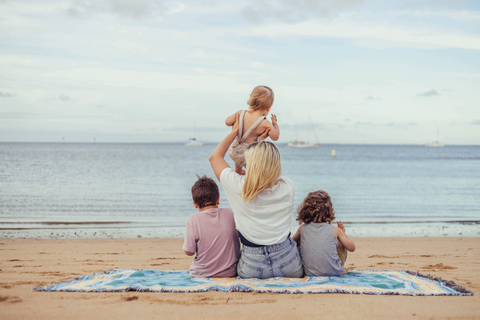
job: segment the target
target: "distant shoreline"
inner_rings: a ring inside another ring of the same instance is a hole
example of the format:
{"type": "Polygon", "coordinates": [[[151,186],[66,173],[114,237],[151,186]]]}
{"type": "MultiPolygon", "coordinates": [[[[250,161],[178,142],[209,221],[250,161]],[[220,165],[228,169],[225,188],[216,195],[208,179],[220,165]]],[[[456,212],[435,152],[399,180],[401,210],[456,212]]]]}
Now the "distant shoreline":
{"type": "MultiPolygon", "coordinates": [[[[129,144],[127,145],[136,144],[140,145],[144,144],[148,145],[157,144],[184,144],[189,141],[169,141],[147,142],[112,142],[104,141],[106,142],[98,141],[94,142],[90,141],[64,141],[66,142],[58,141],[0,141],[0,144],[68,144],[81,144],[90,145],[101,144],[105,145],[112,144],[129,144]]],[[[391,143],[387,144],[363,143],[340,143],[330,142],[328,143],[319,143],[319,146],[333,146],[337,145],[344,146],[406,146],[413,147],[411,146],[425,147],[425,143],[421,144],[411,144],[403,143],[399,144],[391,143]]],[[[480,147],[480,144],[445,144],[442,148],[449,147],[480,147]]],[[[206,145],[216,145],[221,141],[201,141],[206,145]]],[[[282,146],[286,146],[291,141],[283,141],[274,143],[282,146]]],[[[437,149],[441,150],[441,148],[437,149]]]]}
{"type": "MultiPolygon", "coordinates": [[[[159,223],[151,222],[138,223],[121,221],[105,222],[87,222],[19,222],[0,222],[0,238],[30,238],[53,239],[61,238],[68,239],[84,238],[82,239],[123,238],[184,238],[184,224],[178,224],[165,226],[159,223]]],[[[359,222],[344,222],[348,235],[355,238],[374,237],[381,238],[396,237],[480,237],[480,220],[467,220],[465,221],[425,221],[359,222]]],[[[293,224],[291,232],[295,233],[299,225],[293,224]]]]}

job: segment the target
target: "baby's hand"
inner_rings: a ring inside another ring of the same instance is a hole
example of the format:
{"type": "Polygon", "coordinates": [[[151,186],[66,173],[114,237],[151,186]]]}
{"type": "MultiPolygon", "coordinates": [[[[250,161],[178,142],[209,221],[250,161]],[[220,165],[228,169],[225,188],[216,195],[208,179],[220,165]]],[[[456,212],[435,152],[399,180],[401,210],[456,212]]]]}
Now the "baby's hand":
{"type": "Polygon", "coordinates": [[[346,231],[344,226],[342,222],[340,221],[338,221],[337,224],[338,228],[344,232],[345,234],[346,232],[346,231]]]}
{"type": "Polygon", "coordinates": [[[271,117],[273,127],[277,127],[278,126],[277,122],[277,118],[276,115],[272,114],[271,117]]]}

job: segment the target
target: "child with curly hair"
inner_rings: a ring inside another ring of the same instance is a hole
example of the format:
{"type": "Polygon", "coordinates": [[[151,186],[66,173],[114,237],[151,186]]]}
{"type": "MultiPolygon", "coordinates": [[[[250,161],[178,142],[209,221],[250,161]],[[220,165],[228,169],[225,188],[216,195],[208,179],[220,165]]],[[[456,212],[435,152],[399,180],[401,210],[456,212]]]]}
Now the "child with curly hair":
{"type": "Polygon", "coordinates": [[[304,268],[305,275],[310,276],[340,276],[349,272],[344,266],[347,256],[347,251],[351,252],[355,251],[355,244],[345,233],[345,229],[342,222],[338,220],[337,227],[330,224],[335,220],[335,214],[330,196],[324,190],[317,190],[309,193],[298,209],[297,221],[303,224],[292,238],[300,248],[300,252],[304,268]]]}

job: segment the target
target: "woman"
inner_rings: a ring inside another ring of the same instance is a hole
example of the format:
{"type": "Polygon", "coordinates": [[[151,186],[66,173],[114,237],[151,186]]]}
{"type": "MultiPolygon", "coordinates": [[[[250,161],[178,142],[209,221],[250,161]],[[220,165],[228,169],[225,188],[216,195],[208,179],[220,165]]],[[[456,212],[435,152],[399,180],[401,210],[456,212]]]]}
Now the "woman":
{"type": "MultiPolygon", "coordinates": [[[[294,277],[303,277],[303,268],[296,244],[290,237],[290,232],[294,209],[294,196],[295,190],[291,180],[283,176],[281,172],[280,154],[274,143],[263,141],[251,144],[245,153],[246,167],[246,176],[238,175],[227,163],[224,158],[229,147],[238,133],[238,116],[230,134],[219,144],[210,157],[210,162],[216,176],[222,184],[228,200],[234,212],[236,227],[240,234],[240,239],[243,245],[240,259],[237,265],[237,272],[240,277],[247,278],[294,277]]],[[[264,132],[263,137],[267,136],[268,132],[264,132]]]]}

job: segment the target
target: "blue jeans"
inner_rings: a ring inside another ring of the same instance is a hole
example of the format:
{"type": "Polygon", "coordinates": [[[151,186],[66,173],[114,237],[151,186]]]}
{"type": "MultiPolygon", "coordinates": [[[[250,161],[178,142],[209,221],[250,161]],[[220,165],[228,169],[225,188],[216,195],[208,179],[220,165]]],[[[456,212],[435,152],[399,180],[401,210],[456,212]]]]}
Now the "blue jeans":
{"type": "Polygon", "coordinates": [[[253,247],[243,246],[240,258],[237,265],[237,274],[243,278],[257,278],[264,279],[274,277],[284,277],[299,278],[303,277],[303,266],[297,247],[296,242],[289,237],[288,239],[281,243],[273,245],[261,247],[253,247]]]}

